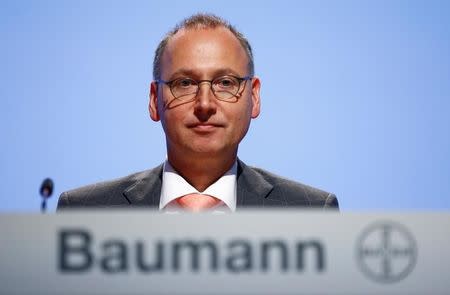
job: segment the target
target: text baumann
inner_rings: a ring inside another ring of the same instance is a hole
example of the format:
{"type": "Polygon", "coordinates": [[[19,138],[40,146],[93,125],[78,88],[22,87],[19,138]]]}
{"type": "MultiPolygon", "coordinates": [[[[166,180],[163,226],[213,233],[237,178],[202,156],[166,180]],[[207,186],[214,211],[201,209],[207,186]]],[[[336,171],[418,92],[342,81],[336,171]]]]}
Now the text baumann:
{"type": "Polygon", "coordinates": [[[112,238],[99,241],[94,239],[93,234],[83,229],[65,229],[58,232],[58,267],[60,272],[67,273],[83,273],[97,269],[106,273],[115,273],[128,272],[133,268],[139,272],[146,273],[152,273],[188,271],[194,272],[205,271],[215,272],[220,271],[227,271],[231,273],[237,273],[259,271],[265,272],[270,271],[292,271],[301,272],[307,269],[318,272],[325,272],[325,250],[323,244],[317,240],[298,240],[294,242],[288,242],[282,239],[267,239],[255,241],[250,239],[238,238],[229,239],[224,243],[211,239],[182,239],[164,240],[160,239],[152,240],[137,240],[130,242],[123,239],[112,238]]]}

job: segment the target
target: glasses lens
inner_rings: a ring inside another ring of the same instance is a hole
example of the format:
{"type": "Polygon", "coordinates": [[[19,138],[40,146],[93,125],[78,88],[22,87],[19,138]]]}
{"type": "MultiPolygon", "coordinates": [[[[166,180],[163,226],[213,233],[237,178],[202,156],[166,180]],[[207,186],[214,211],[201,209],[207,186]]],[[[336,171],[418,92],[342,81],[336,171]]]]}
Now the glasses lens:
{"type": "Polygon", "coordinates": [[[238,92],[240,87],[240,83],[239,79],[236,78],[231,76],[225,76],[214,79],[212,83],[212,87],[217,98],[224,100],[230,100],[234,99],[238,92]]]}
{"type": "Polygon", "coordinates": [[[182,100],[187,100],[192,99],[196,95],[198,87],[198,85],[196,81],[192,79],[188,78],[181,78],[174,80],[171,84],[171,91],[175,98],[182,100]]]}

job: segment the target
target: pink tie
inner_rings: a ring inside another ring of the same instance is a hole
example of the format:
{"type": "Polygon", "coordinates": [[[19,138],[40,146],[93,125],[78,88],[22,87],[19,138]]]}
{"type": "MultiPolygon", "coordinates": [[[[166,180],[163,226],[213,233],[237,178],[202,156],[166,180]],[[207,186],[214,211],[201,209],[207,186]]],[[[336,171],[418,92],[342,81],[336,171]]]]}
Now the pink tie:
{"type": "Polygon", "coordinates": [[[184,209],[188,211],[195,212],[204,211],[212,208],[222,202],[218,199],[209,195],[200,194],[196,193],[192,193],[181,197],[177,199],[176,200],[179,205],[184,209]]]}

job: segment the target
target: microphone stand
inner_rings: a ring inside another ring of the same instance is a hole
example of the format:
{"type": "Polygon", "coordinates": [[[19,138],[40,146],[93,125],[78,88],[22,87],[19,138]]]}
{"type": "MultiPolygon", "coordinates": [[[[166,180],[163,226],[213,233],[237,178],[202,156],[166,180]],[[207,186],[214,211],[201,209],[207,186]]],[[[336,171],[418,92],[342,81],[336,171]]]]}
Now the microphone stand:
{"type": "Polygon", "coordinates": [[[47,206],[46,202],[46,198],[44,197],[41,203],[41,213],[46,213],[47,206]]]}

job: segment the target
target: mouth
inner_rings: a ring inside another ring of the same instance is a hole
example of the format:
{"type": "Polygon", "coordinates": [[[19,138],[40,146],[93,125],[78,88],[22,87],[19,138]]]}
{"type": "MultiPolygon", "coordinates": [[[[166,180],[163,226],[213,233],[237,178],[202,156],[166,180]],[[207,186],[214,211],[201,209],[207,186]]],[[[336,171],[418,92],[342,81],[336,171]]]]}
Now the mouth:
{"type": "Polygon", "coordinates": [[[196,123],[188,125],[188,128],[200,133],[208,133],[216,130],[219,128],[225,127],[221,124],[213,123],[208,123],[204,122],[206,123],[196,123]]]}

